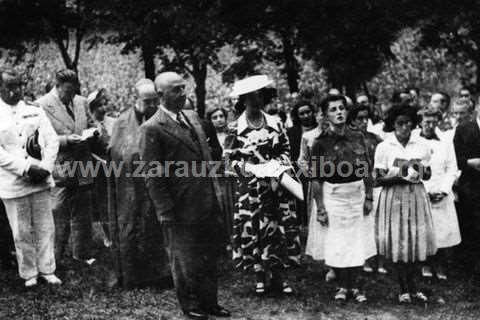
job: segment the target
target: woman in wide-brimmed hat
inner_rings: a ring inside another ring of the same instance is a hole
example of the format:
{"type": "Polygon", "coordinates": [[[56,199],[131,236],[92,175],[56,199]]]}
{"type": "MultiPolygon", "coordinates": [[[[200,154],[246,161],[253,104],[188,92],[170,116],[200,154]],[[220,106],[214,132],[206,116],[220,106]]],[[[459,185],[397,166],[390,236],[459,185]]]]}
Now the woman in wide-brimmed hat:
{"type": "Polygon", "coordinates": [[[233,258],[236,266],[248,270],[255,270],[256,278],[255,292],[260,295],[266,292],[267,275],[271,275],[271,286],[285,294],[291,294],[293,290],[282,276],[283,270],[300,263],[300,242],[294,200],[290,193],[279,184],[277,179],[257,173],[248,172],[247,167],[254,165],[272,163],[289,164],[289,155],[290,147],[284,127],[280,120],[263,112],[264,102],[261,89],[266,87],[272,83],[267,76],[259,76],[250,77],[236,82],[231,95],[239,97],[239,103],[243,105],[244,111],[230,129],[225,142],[225,155],[234,169],[238,173],[239,193],[234,215],[233,246],[233,258]]]}

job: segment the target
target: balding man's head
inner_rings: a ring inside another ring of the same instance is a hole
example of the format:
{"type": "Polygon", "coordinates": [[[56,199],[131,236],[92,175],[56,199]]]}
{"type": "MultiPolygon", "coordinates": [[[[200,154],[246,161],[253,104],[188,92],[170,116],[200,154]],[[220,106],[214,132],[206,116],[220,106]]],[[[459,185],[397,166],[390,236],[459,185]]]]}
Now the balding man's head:
{"type": "Polygon", "coordinates": [[[166,108],[174,112],[176,112],[180,110],[184,107],[186,99],[185,88],[185,82],[183,78],[178,74],[174,72],[163,72],[158,75],[155,80],[155,85],[157,92],[160,97],[163,104],[166,108]]]}
{"type": "Polygon", "coordinates": [[[155,90],[155,87],[153,81],[149,79],[142,79],[137,82],[135,86],[137,97],[137,102],[135,107],[138,113],[143,114],[146,119],[150,118],[157,110],[159,102],[158,96],[155,90]]]}
{"type": "Polygon", "coordinates": [[[137,82],[135,86],[137,97],[140,99],[145,99],[158,98],[157,94],[155,90],[155,86],[153,81],[149,79],[142,79],[137,82]]]}

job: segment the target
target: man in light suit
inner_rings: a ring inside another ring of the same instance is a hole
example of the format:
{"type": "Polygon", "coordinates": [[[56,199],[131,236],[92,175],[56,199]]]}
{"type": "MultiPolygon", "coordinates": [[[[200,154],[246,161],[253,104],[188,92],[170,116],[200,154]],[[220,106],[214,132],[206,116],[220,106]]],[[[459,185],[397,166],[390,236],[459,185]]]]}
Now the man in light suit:
{"type": "Polygon", "coordinates": [[[92,160],[90,141],[82,138],[82,132],[86,129],[96,127],[88,111],[88,106],[86,98],[77,95],[78,79],[74,71],[70,70],[62,70],[56,73],[56,86],[48,93],[36,101],[45,111],[59,137],[60,147],[57,159],[57,164],[53,173],[55,180],[56,186],[52,191],[53,210],[56,228],[55,250],[58,262],[62,257],[71,232],[72,240],[72,258],[91,264],[95,260],[91,258],[90,251],[92,234],[91,225],[92,197],[91,191],[94,180],[92,174],[87,175],[80,170],[80,162],[85,165],[92,160]],[[75,169],[74,174],[69,174],[67,167],[75,169]]]}
{"type": "Polygon", "coordinates": [[[221,211],[219,206],[220,190],[217,181],[205,174],[200,177],[195,173],[200,170],[195,168],[204,164],[211,159],[208,143],[199,118],[193,111],[187,110],[182,111],[186,100],[184,80],[177,74],[172,72],[163,72],[155,80],[155,85],[161,100],[158,112],[142,125],[140,136],[140,158],[147,163],[146,185],[164,232],[168,248],[172,273],[180,305],[184,313],[192,319],[207,319],[209,314],[219,317],[230,317],[230,312],[219,306],[217,300],[217,277],[216,268],[217,258],[223,245],[221,211]]]}

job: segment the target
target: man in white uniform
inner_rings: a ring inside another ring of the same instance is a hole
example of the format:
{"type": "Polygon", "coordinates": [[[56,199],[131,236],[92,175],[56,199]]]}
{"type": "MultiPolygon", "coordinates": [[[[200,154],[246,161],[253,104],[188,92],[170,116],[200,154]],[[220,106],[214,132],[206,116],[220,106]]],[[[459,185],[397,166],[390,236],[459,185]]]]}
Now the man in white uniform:
{"type": "Polygon", "coordinates": [[[54,184],[51,174],[59,146],[58,138],[43,110],[36,106],[27,104],[21,100],[23,95],[21,78],[14,71],[0,71],[0,182],[0,197],[4,204],[14,239],[20,277],[25,280],[25,287],[35,286],[39,276],[51,284],[61,284],[60,280],[54,274],[56,267],[54,253],[54,236],[55,230],[50,201],[50,189],[54,184]]]}

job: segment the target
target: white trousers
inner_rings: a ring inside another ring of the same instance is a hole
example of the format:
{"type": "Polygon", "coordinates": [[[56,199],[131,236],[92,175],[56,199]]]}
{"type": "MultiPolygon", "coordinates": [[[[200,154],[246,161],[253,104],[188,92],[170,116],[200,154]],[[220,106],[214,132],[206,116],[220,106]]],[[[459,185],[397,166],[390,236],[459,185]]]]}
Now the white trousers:
{"type": "Polygon", "coordinates": [[[56,267],[54,253],[54,239],[55,229],[50,200],[50,190],[45,190],[22,197],[10,199],[1,199],[4,203],[7,215],[12,232],[14,240],[20,277],[26,280],[38,276],[38,274],[51,274],[55,272],[56,267]]]}

